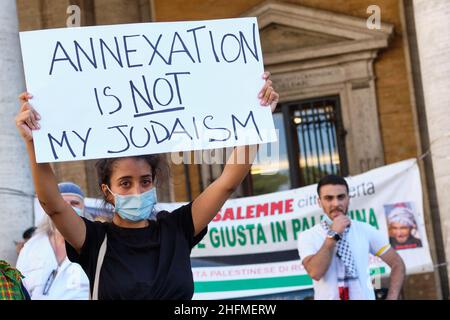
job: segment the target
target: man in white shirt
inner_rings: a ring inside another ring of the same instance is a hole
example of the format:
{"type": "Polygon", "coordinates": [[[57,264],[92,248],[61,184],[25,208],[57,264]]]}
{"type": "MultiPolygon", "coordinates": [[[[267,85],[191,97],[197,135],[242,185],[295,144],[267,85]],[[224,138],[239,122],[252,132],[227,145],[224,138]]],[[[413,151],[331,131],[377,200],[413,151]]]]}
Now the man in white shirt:
{"type": "MultiPolygon", "coordinates": [[[[30,240],[26,242],[19,255],[16,267],[24,276],[23,283],[30,295],[32,300],[85,300],[89,299],[89,281],[86,274],[78,264],[70,262],[66,253],[64,238],[55,227],[49,217],[46,214],[30,240]]],[[[84,215],[84,195],[79,186],[71,182],[63,182],[58,185],[60,193],[66,202],[70,204],[76,213],[80,215],[84,215]]]]}
{"type": "Polygon", "coordinates": [[[400,256],[390,246],[388,238],[369,224],[351,220],[347,215],[349,203],[349,190],[347,182],[341,177],[334,175],[328,175],[321,179],[318,184],[317,190],[319,197],[319,205],[325,213],[323,220],[312,228],[300,234],[298,241],[298,249],[301,261],[307,272],[312,277],[316,300],[374,300],[375,296],[370,277],[369,260],[369,253],[379,257],[391,268],[390,283],[387,299],[393,300],[398,299],[405,275],[405,266],[400,256]]]}

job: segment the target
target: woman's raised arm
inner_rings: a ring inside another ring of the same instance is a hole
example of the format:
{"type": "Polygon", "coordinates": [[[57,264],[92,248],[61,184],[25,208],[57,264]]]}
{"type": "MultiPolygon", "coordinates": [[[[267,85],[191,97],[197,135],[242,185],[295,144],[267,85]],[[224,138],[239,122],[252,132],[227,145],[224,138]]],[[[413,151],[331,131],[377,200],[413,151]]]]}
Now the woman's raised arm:
{"type": "Polygon", "coordinates": [[[20,110],[15,119],[18,130],[25,143],[30,162],[34,185],[37,196],[42,207],[52,220],[58,230],[69,243],[79,252],[84,243],[86,234],[86,228],[84,223],[69,204],[65,202],[59,192],[56,178],[52,169],[49,163],[37,163],[34,149],[34,145],[32,131],[40,129],[39,121],[41,117],[28,101],[33,98],[29,93],[25,92],[19,95],[21,105],[20,110]]]}

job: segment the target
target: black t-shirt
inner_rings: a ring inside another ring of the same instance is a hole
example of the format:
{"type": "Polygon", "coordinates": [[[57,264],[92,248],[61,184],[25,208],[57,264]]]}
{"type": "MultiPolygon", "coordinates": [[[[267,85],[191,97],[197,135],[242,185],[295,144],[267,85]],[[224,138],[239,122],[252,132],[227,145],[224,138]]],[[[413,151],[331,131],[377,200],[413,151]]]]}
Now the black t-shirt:
{"type": "Polygon", "coordinates": [[[192,202],[175,210],[171,213],[164,211],[158,213],[156,221],[150,220],[149,226],[142,228],[122,228],[112,223],[92,222],[83,218],[86,226],[86,238],[79,255],[66,241],[67,254],[70,261],[80,264],[86,273],[90,281],[90,289],[92,293],[99,249],[107,232],[107,248],[100,274],[98,296],[99,300],[138,299],[192,299],[194,289],[190,258],[191,249],[206,235],[207,227],[195,237],[191,209],[192,202]]]}

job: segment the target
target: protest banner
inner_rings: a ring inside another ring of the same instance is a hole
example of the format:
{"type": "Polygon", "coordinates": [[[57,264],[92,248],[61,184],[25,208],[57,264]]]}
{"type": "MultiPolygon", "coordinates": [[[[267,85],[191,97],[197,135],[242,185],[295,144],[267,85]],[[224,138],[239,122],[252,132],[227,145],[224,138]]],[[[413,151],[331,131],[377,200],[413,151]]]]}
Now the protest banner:
{"type": "MultiPolygon", "coordinates": [[[[215,299],[238,298],[293,291],[312,288],[312,280],[307,274],[300,262],[297,250],[298,235],[312,227],[320,221],[323,214],[317,203],[317,184],[300,188],[251,197],[228,200],[208,227],[208,232],[200,243],[193,249],[191,254],[195,287],[194,299],[215,299]]],[[[346,178],[350,189],[350,201],[349,214],[352,219],[367,223],[389,236],[389,241],[404,260],[408,274],[431,272],[433,268],[424,220],[422,192],[418,165],[415,159],[411,159],[374,169],[359,175],[346,178]],[[395,219],[398,210],[404,210],[412,223],[410,244],[400,245],[396,242],[395,219]]],[[[391,269],[378,258],[370,255],[370,269],[366,271],[373,277],[388,275],[391,269]]],[[[185,203],[160,203],[157,208],[171,211],[185,203]]],[[[98,200],[90,199],[88,203],[92,211],[100,205],[98,200]]],[[[42,216],[42,210],[37,205],[36,216],[42,216]]]]}
{"type": "MultiPolygon", "coordinates": [[[[192,258],[199,258],[205,266],[193,269],[196,290],[194,299],[216,299],[245,297],[299,290],[312,288],[312,281],[300,263],[297,248],[298,235],[320,222],[323,214],[317,203],[317,185],[311,185],[306,187],[252,197],[228,200],[209,226],[208,233],[192,252],[192,258]]],[[[346,178],[350,189],[350,200],[349,215],[352,219],[367,223],[387,235],[391,244],[405,261],[408,274],[434,271],[426,233],[423,210],[423,201],[419,170],[416,159],[412,159],[381,167],[361,174],[346,178]],[[410,239],[402,246],[396,239],[400,237],[395,229],[396,216],[399,211],[404,211],[407,218],[412,225],[410,239]]],[[[370,269],[366,271],[375,279],[379,280],[390,273],[390,268],[377,257],[370,256],[370,269]]]]}
{"type": "Polygon", "coordinates": [[[33,132],[37,162],[51,162],[127,156],[181,151],[211,149],[277,141],[270,108],[261,107],[257,96],[263,85],[263,60],[256,18],[232,19],[182,22],[148,23],[56,29],[22,32],[20,36],[27,89],[34,96],[31,103],[42,116],[41,129],[33,132]]]}

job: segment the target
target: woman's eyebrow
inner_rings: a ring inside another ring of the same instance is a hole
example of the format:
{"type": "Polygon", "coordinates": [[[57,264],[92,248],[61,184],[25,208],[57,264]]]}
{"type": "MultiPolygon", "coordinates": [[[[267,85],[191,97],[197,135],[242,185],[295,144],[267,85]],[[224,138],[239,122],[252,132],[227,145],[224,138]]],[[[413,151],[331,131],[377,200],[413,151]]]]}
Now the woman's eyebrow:
{"type": "Polygon", "coordinates": [[[119,180],[117,181],[124,179],[129,179],[133,177],[130,176],[123,176],[118,178],[115,180],[119,180]]]}

